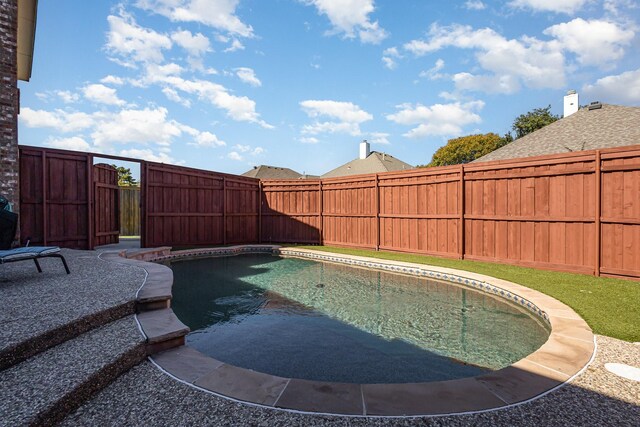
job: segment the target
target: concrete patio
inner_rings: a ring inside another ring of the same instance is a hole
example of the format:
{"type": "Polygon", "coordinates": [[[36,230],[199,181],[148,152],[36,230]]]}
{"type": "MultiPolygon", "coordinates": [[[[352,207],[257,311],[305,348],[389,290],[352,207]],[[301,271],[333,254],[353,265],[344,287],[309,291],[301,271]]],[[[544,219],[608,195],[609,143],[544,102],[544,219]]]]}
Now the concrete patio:
{"type": "Polygon", "coordinates": [[[73,274],[67,276],[58,260],[42,260],[43,273],[39,274],[31,262],[22,262],[0,266],[0,300],[4,309],[0,312],[2,367],[0,371],[0,425],[48,424],[59,420],[64,425],[388,425],[637,425],[640,421],[640,383],[618,377],[604,369],[604,363],[614,362],[640,366],[640,345],[597,335],[597,355],[589,367],[569,384],[533,401],[509,408],[485,413],[429,418],[355,418],[304,414],[263,408],[233,401],[197,390],[167,375],[145,358],[145,340],[133,315],[139,289],[148,275],[142,267],[110,261],[98,251],[81,251],[63,250],[73,274]]]}

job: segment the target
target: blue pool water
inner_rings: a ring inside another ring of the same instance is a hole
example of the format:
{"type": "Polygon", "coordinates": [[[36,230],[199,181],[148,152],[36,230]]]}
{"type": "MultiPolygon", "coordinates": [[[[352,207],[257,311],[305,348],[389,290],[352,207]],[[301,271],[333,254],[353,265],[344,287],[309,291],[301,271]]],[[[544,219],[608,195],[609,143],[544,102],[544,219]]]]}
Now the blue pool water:
{"type": "Polygon", "coordinates": [[[358,383],[398,383],[446,380],[473,376],[505,367],[533,352],[547,340],[549,332],[543,324],[520,308],[486,294],[448,283],[324,262],[257,254],[217,258],[206,258],[172,261],[169,265],[174,270],[173,311],[192,331],[186,339],[189,345],[210,356],[233,365],[279,376],[322,381],[358,383]]]}

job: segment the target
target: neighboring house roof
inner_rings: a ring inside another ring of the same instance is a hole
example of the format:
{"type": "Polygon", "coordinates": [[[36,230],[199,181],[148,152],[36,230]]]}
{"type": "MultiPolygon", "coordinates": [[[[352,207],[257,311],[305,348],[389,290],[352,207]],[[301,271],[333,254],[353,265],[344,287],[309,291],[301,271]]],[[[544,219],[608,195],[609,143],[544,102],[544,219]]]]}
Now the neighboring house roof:
{"type": "Polygon", "coordinates": [[[320,178],[327,178],[363,174],[376,173],[414,169],[413,166],[398,159],[388,154],[373,151],[364,159],[355,159],[324,174],[320,178]]]}
{"type": "Polygon", "coordinates": [[[264,165],[259,165],[261,166],[256,166],[250,170],[241,175],[254,178],[265,179],[299,179],[305,177],[301,174],[293,170],[288,168],[264,165]]]}
{"type": "Polygon", "coordinates": [[[606,104],[602,104],[602,108],[596,109],[582,108],[575,113],[520,138],[474,161],[479,162],[536,156],[542,155],[608,148],[640,144],[640,107],[630,107],[606,104]]]}

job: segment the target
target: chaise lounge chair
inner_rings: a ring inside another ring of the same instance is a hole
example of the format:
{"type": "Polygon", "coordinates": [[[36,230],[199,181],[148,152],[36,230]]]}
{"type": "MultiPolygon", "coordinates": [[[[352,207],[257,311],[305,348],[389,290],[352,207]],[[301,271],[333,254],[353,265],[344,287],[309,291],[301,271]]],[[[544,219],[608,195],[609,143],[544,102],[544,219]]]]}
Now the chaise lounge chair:
{"type": "Polygon", "coordinates": [[[29,260],[33,260],[37,268],[39,273],[43,273],[41,267],[37,259],[52,257],[60,258],[62,262],[67,274],[71,274],[64,256],[60,252],[60,248],[52,246],[28,246],[11,249],[10,248],[16,232],[18,215],[0,208],[0,264],[19,261],[29,260]]]}
{"type": "Polygon", "coordinates": [[[47,247],[35,246],[31,247],[27,246],[6,250],[0,250],[0,264],[4,264],[6,263],[27,260],[32,260],[34,261],[39,273],[43,273],[41,267],[38,261],[39,258],[53,257],[60,258],[62,262],[67,274],[71,274],[64,256],[60,252],[60,247],[47,247]]]}

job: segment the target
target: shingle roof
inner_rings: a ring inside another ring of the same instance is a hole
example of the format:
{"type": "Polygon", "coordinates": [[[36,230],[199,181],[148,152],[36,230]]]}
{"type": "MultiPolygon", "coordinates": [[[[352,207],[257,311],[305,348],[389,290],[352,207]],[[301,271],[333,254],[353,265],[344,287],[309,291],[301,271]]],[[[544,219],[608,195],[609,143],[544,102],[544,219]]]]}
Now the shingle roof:
{"type": "Polygon", "coordinates": [[[288,168],[264,165],[260,165],[255,167],[241,175],[254,178],[265,179],[298,179],[304,177],[300,173],[288,168]]]}
{"type": "Polygon", "coordinates": [[[565,118],[561,119],[534,132],[518,139],[474,161],[479,162],[544,155],[615,147],[640,144],[640,107],[630,107],[606,104],[602,104],[602,108],[591,110],[584,108],[565,118]]]}
{"type": "Polygon", "coordinates": [[[388,154],[373,151],[364,159],[355,159],[324,174],[320,178],[327,178],[353,175],[406,170],[413,169],[413,166],[398,159],[388,154]]]}

